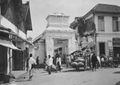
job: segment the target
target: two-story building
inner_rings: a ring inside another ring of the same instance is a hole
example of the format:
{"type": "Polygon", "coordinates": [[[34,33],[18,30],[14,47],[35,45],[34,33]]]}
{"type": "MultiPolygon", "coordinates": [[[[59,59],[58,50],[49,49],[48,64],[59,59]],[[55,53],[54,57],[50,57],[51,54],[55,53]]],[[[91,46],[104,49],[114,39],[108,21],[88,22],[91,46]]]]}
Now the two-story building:
{"type": "Polygon", "coordinates": [[[120,55],[120,6],[113,5],[103,4],[97,4],[95,7],[90,10],[87,14],[83,16],[85,20],[91,20],[95,23],[96,29],[96,35],[95,38],[96,36],[95,40],[97,49],[96,53],[97,51],[97,55],[99,55],[106,54],[104,55],[108,56],[113,54],[115,56],[120,55]]]}
{"type": "Polygon", "coordinates": [[[13,70],[24,70],[25,68],[25,60],[28,55],[28,49],[29,45],[33,45],[31,43],[27,41],[27,31],[32,30],[31,20],[30,11],[29,2],[27,2],[23,4],[22,1],[23,0],[10,0],[12,1],[6,0],[2,0],[0,3],[0,56],[0,74],[8,74],[13,70]]]}

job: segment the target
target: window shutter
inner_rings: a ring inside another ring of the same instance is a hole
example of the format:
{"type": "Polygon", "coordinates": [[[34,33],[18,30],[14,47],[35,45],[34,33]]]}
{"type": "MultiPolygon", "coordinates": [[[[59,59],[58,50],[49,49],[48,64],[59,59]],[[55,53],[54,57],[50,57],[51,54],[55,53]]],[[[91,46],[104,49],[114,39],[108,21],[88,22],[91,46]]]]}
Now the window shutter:
{"type": "Polygon", "coordinates": [[[120,21],[118,21],[118,29],[120,32],[120,21]]]}

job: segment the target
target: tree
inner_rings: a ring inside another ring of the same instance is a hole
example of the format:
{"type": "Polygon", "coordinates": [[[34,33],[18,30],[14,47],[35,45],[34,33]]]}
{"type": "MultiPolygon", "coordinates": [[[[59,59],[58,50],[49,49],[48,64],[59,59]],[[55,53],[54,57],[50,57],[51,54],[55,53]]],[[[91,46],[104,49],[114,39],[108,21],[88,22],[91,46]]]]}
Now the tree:
{"type": "Polygon", "coordinates": [[[85,31],[86,25],[85,26],[85,21],[83,17],[76,17],[74,21],[70,24],[70,28],[74,29],[78,28],[78,32],[80,36],[83,36],[85,31]]]}
{"type": "Polygon", "coordinates": [[[95,24],[91,18],[87,20],[86,19],[85,24],[86,26],[84,35],[88,35],[89,36],[90,35],[94,35],[96,31],[96,29],[95,24]],[[86,34],[86,33],[87,33],[88,34],[86,34]]]}
{"type": "Polygon", "coordinates": [[[76,17],[74,21],[70,24],[70,28],[74,29],[78,28],[79,37],[80,36],[86,36],[95,34],[96,29],[95,26],[95,25],[92,19],[91,18],[86,20],[82,17],[76,17]]]}

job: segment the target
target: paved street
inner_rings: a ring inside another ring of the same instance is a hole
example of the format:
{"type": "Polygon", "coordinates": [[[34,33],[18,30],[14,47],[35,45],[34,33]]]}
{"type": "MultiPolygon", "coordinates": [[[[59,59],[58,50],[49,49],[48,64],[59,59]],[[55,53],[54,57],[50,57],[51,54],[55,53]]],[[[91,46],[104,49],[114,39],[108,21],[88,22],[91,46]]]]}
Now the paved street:
{"type": "Polygon", "coordinates": [[[96,72],[88,71],[78,71],[80,72],[75,71],[72,69],[66,69],[61,72],[53,73],[50,75],[48,75],[48,73],[41,69],[38,72],[38,70],[34,72],[34,76],[32,80],[33,81],[27,81],[27,77],[25,80],[24,78],[18,79],[18,81],[16,82],[14,82],[10,85],[120,85],[119,80],[120,82],[120,68],[108,68],[106,69],[97,69],[97,71],[96,72]]]}

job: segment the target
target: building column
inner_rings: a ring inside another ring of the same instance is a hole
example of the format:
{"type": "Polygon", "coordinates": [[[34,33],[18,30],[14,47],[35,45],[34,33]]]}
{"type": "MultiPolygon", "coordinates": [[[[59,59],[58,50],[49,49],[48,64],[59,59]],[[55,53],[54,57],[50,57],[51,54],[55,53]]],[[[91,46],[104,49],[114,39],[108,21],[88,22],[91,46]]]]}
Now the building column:
{"type": "Polygon", "coordinates": [[[69,38],[68,41],[68,54],[70,54],[75,51],[76,51],[75,43],[75,39],[73,38],[69,38]]]}
{"type": "Polygon", "coordinates": [[[99,42],[96,42],[96,47],[95,47],[96,49],[96,53],[99,57],[100,55],[99,44],[99,42]]]}
{"type": "Polygon", "coordinates": [[[7,48],[7,75],[9,75],[10,69],[10,61],[9,60],[10,56],[9,52],[9,48],[7,48]]]}
{"type": "Polygon", "coordinates": [[[114,56],[110,54],[113,54],[113,45],[112,40],[108,40],[110,41],[107,41],[108,45],[108,56],[114,56]]]}
{"type": "Polygon", "coordinates": [[[46,40],[46,56],[48,56],[49,55],[53,57],[54,55],[54,41],[52,37],[47,37],[46,40]]]}
{"type": "Polygon", "coordinates": [[[9,69],[11,75],[12,72],[12,49],[9,49],[9,67],[10,65],[9,69]]]}
{"type": "Polygon", "coordinates": [[[0,8],[0,26],[1,24],[1,17],[2,19],[1,12],[1,5],[0,8]]]}
{"type": "Polygon", "coordinates": [[[7,73],[8,75],[12,73],[12,49],[8,48],[7,49],[7,73]]]}

